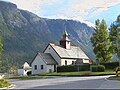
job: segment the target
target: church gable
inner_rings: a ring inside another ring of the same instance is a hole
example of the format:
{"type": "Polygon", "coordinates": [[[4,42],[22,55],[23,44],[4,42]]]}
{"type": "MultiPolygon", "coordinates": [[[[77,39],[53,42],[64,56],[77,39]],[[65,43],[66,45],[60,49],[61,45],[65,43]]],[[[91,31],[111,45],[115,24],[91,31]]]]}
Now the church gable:
{"type": "Polygon", "coordinates": [[[65,65],[72,65],[80,63],[78,62],[82,63],[80,62],[85,63],[83,62],[88,63],[89,63],[89,59],[85,53],[79,48],[81,47],[73,46],[72,47],[71,42],[68,36],[69,36],[66,30],[65,29],[62,39],[58,42],[60,42],[59,45],[53,44],[52,43],[48,44],[48,45],[44,51],[43,53],[38,53],[33,60],[31,64],[32,68],[32,74],[37,74],[50,72],[54,72],[56,70],[57,64],[58,66],[65,65]]]}
{"type": "Polygon", "coordinates": [[[61,63],[61,59],[77,59],[75,60],[80,59],[87,59],[88,60],[89,59],[87,55],[79,48],[81,47],[73,46],[72,46],[69,37],[68,39],[68,34],[66,30],[65,29],[63,36],[64,37],[60,40],[60,44],[58,45],[50,43],[46,48],[44,52],[45,53],[49,53],[53,56],[55,60],[57,60],[58,63],[61,63]]]}
{"type": "Polygon", "coordinates": [[[58,65],[61,65],[61,58],[57,52],[55,51],[57,50],[53,50],[55,49],[51,46],[55,44],[50,43],[46,48],[44,51],[44,53],[50,53],[51,56],[57,61],[58,65]]]}

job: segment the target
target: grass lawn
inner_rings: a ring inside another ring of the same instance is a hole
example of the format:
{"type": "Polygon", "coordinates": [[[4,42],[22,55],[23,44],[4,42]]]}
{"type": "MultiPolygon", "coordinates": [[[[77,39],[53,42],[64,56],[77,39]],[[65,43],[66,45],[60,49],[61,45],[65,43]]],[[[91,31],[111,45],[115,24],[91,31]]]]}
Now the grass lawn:
{"type": "Polygon", "coordinates": [[[11,76],[13,77],[9,77],[9,79],[15,79],[24,80],[37,79],[41,79],[50,78],[47,76],[11,76]]]}
{"type": "Polygon", "coordinates": [[[120,82],[120,76],[112,76],[107,79],[111,80],[119,80],[120,82]]]}
{"type": "Polygon", "coordinates": [[[104,72],[95,72],[87,71],[73,72],[60,72],[56,73],[58,72],[48,73],[44,75],[48,76],[83,76],[96,75],[111,75],[116,73],[112,70],[107,70],[104,72]]]}
{"type": "Polygon", "coordinates": [[[97,76],[104,75],[112,75],[116,73],[112,70],[107,70],[104,72],[95,72],[87,71],[73,72],[60,72],[56,73],[58,72],[49,73],[42,75],[28,76],[15,76],[8,78],[10,79],[14,79],[25,80],[36,79],[40,79],[53,78],[50,76],[94,76],[99,75],[97,76]]]}

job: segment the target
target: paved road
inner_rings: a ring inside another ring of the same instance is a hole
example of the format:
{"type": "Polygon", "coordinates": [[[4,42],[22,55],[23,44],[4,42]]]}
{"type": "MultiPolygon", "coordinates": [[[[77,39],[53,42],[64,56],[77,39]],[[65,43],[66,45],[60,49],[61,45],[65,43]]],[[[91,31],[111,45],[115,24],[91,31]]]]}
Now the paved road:
{"type": "Polygon", "coordinates": [[[110,80],[105,79],[110,76],[91,76],[89,77],[60,77],[45,79],[29,80],[12,80],[12,83],[15,85],[13,89],[120,89],[120,81],[110,80]]]}

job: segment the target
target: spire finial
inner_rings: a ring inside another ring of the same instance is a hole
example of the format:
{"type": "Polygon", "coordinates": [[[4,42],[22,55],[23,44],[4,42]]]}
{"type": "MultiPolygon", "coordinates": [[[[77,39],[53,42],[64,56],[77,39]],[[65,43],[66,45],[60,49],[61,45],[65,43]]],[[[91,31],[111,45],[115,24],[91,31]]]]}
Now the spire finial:
{"type": "Polygon", "coordinates": [[[64,34],[62,34],[68,36],[67,30],[66,29],[66,25],[65,27],[64,34]]]}

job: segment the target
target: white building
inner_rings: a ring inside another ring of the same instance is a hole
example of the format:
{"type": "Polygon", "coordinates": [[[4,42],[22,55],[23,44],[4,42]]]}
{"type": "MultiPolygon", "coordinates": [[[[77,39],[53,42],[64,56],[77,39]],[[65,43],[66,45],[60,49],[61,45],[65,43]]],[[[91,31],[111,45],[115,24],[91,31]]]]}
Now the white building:
{"type": "Polygon", "coordinates": [[[81,47],[73,46],[72,46],[68,36],[68,33],[65,31],[63,35],[63,37],[60,41],[60,45],[56,45],[51,43],[48,45],[44,51],[44,53],[50,53],[55,60],[57,61],[59,66],[65,65],[69,65],[79,63],[79,64],[82,63],[89,63],[89,59],[87,55],[79,48],[81,47]]]}
{"type": "Polygon", "coordinates": [[[42,74],[50,72],[54,72],[56,69],[57,62],[55,60],[49,53],[38,53],[35,57],[33,61],[32,62],[31,67],[32,65],[32,74],[42,74]]]}
{"type": "Polygon", "coordinates": [[[27,76],[27,73],[31,71],[31,68],[27,62],[25,62],[22,66],[22,67],[18,69],[18,75],[23,76],[27,76]]]}
{"type": "Polygon", "coordinates": [[[37,74],[46,73],[50,71],[52,72],[55,71],[56,68],[52,68],[55,67],[56,67],[57,63],[58,65],[59,66],[65,65],[78,64],[89,63],[89,59],[87,55],[79,48],[81,47],[73,46],[72,47],[71,42],[68,36],[69,36],[67,32],[65,31],[63,35],[63,37],[60,41],[60,44],[58,45],[56,45],[52,43],[48,44],[48,45],[44,51],[45,52],[41,53],[37,54],[37,55],[31,64],[32,66],[32,74],[37,74]],[[52,57],[46,58],[45,58],[48,53],[50,57],[51,56],[52,57]],[[43,66],[41,67],[45,67],[41,70],[40,71],[41,66],[42,64],[43,66]],[[49,66],[48,65],[46,62],[47,61],[48,63],[49,61],[49,66]],[[44,57],[46,60],[43,59],[43,55],[44,57]],[[51,62],[53,62],[54,60],[54,65],[53,63],[50,63],[51,62]],[[53,57],[52,58],[52,59],[49,58],[53,57]],[[57,62],[56,64],[55,61],[57,62]],[[37,66],[37,71],[36,69],[37,66]],[[50,67],[51,65],[51,69],[50,67]]]}

